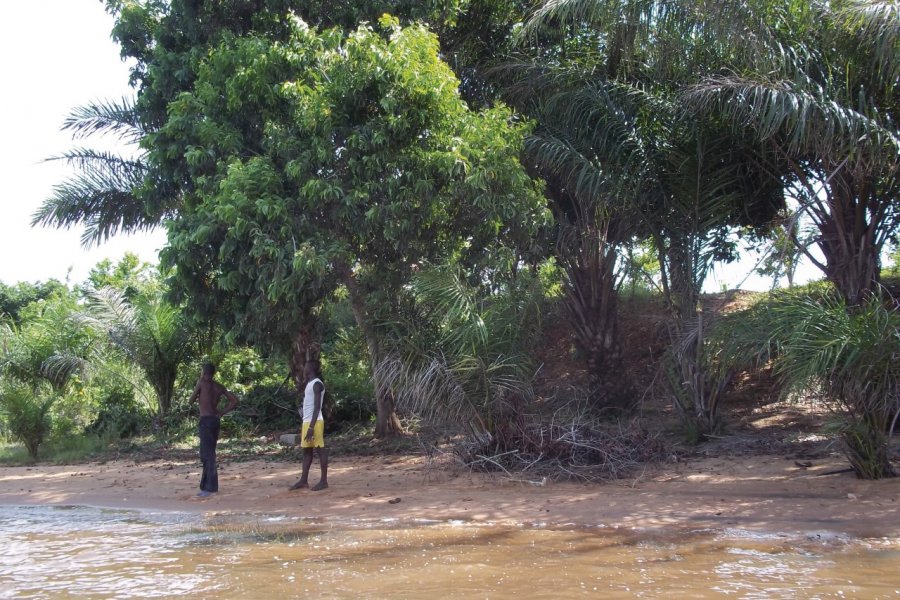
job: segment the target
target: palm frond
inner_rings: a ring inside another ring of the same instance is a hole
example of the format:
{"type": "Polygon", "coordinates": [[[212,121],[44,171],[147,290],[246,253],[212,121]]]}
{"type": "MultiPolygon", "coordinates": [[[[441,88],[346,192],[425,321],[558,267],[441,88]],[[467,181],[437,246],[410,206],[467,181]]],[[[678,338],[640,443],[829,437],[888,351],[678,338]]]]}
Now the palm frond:
{"type": "Polygon", "coordinates": [[[441,346],[455,353],[484,345],[489,337],[481,313],[481,308],[474,289],[466,285],[458,271],[444,267],[438,267],[421,271],[413,279],[411,284],[415,294],[432,307],[436,314],[443,315],[442,339],[441,346]]]}
{"type": "Polygon", "coordinates": [[[821,86],[805,89],[790,81],[773,81],[732,76],[712,78],[689,89],[686,100],[702,112],[714,111],[724,115],[740,125],[754,127],[760,140],[783,139],[789,151],[795,154],[814,153],[819,156],[833,156],[850,157],[859,162],[896,164],[900,149],[900,135],[878,118],[878,113],[872,109],[868,115],[830,98],[821,86]]]}
{"type": "Polygon", "coordinates": [[[82,244],[86,246],[97,244],[119,233],[151,229],[159,224],[156,217],[148,217],[143,204],[134,193],[142,183],[146,170],[142,162],[122,158],[108,153],[85,150],[77,150],[58,158],[76,163],[82,170],[78,175],[55,186],[51,195],[32,216],[32,224],[67,228],[77,225],[85,225],[85,230],[82,236],[82,244]]]}
{"type": "Polygon", "coordinates": [[[526,140],[525,149],[530,159],[537,163],[544,172],[558,175],[581,201],[597,201],[610,196],[604,192],[612,189],[611,175],[602,169],[593,158],[583,154],[567,140],[547,132],[534,134],[526,140]]]}
{"type": "Polygon", "coordinates": [[[900,5],[895,1],[847,0],[837,5],[836,21],[853,35],[857,36],[861,45],[872,49],[876,60],[880,65],[884,80],[896,86],[897,79],[900,74],[900,5]]]}
{"type": "Polygon", "coordinates": [[[48,158],[47,161],[63,161],[81,171],[89,178],[97,178],[102,177],[121,181],[120,187],[133,187],[141,182],[148,169],[142,157],[129,158],[107,151],[95,150],[88,148],[76,148],[60,155],[48,158]]]}
{"type": "Polygon", "coordinates": [[[49,381],[54,388],[58,389],[62,389],[69,380],[76,374],[87,377],[92,371],[93,363],[89,358],[73,353],[62,351],[58,351],[42,362],[40,370],[41,375],[49,381]]]}
{"type": "Polygon", "coordinates": [[[395,356],[388,356],[375,367],[372,373],[378,389],[392,391],[398,406],[431,422],[438,423],[452,423],[469,427],[480,422],[479,413],[454,375],[446,360],[437,355],[422,363],[414,365],[395,356]]]}
{"type": "Polygon", "coordinates": [[[526,21],[521,32],[522,37],[533,36],[543,30],[554,27],[567,28],[582,25],[593,25],[610,30],[621,24],[627,19],[627,23],[634,31],[633,36],[640,36],[646,39],[655,21],[664,19],[671,9],[677,9],[677,3],[660,2],[656,0],[546,0],[539,5],[526,21]]]}
{"type": "Polygon", "coordinates": [[[513,396],[527,397],[531,396],[532,361],[525,351],[532,347],[533,336],[539,329],[539,303],[534,299],[541,296],[540,286],[510,282],[500,291],[490,292],[479,286],[470,285],[458,269],[445,266],[427,268],[416,274],[410,286],[418,308],[416,323],[398,324],[392,329],[402,334],[396,340],[396,346],[372,371],[378,391],[392,393],[399,406],[433,422],[457,424],[473,435],[491,434],[501,407],[513,396]]]}
{"type": "Polygon", "coordinates": [[[831,403],[850,414],[876,410],[885,419],[900,407],[900,364],[897,359],[900,354],[900,317],[875,299],[849,312],[843,299],[832,293],[821,296],[798,296],[793,293],[783,293],[772,298],[761,301],[747,310],[725,316],[718,323],[711,337],[719,361],[735,369],[748,369],[771,361],[784,384],[785,394],[802,394],[812,390],[824,392],[831,403]]]}
{"type": "Polygon", "coordinates": [[[105,286],[89,293],[88,311],[80,316],[82,322],[97,326],[102,326],[105,330],[114,329],[132,331],[137,328],[137,313],[122,291],[109,286],[105,286]]]}
{"type": "Polygon", "coordinates": [[[641,122],[641,115],[654,114],[659,120],[656,124],[656,135],[663,135],[658,123],[666,121],[663,115],[673,116],[677,108],[663,98],[631,85],[607,81],[578,82],[575,87],[554,92],[541,102],[538,112],[542,125],[526,142],[527,155],[545,171],[560,177],[582,202],[604,202],[616,197],[633,197],[657,179],[652,172],[655,158],[646,123],[641,122]]]}
{"type": "Polygon", "coordinates": [[[111,133],[127,143],[137,144],[143,137],[145,133],[137,112],[133,98],[124,97],[119,101],[97,101],[73,109],[64,121],[63,130],[71,131],[76,139],[85,138],[97,134],[111,133]]]}

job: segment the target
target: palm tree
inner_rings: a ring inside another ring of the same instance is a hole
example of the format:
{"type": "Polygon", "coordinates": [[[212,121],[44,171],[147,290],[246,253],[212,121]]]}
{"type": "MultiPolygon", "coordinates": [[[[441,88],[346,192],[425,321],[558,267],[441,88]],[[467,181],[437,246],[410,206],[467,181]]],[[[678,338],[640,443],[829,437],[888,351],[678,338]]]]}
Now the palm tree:
{"type": "Polygon", "coordinates": [[[74,375],[88,375],[87,362],[95,353],[97,340],[92,332],[73,323],[71,316],[77,309],[74,296],[65,288],[39,303],[34,303],[27,308],[28,315],[19,326],[0,324],[0,408],[10,433],[24,444],[32,459],[36,459],[39,447],[51,429],[53,406],[66,392],[74,375]]]}
{"type": "Polygon", "coordinates": [[[692,88],[686,98],[700,112],[726,118],[772,148],[791,167],[790,183],[793,193],[818,230],[815,240],[825,259],[823,263],[798,244],[809,260],[821,269],[851,307],[860,304],[878,287],[880,250],[895,233],[900,222],[900,203],[896,202],[900,186],[900,142],[897,86],[900,69],[900,3],[866,0],[844,0],[828,3],[764,5],[759,8],[778,12],[778,25],[759,27],[745,19],[736,21],[738,31],[732,31],[731,42],[744,51],[731,72],[710,75],[692,88]]]}
{"type": "Polygon", "coordinates": [[[91,331],[73,322],[72,317],[78,309],[74,295],[66,289],[40,303],[32,304],[28,315],[20,326],[4,326],[0,335],[0,374],[30,386],[48,386],[56,393],[63,393],[74,374],[85,375],[89,373],[88,360],[95,355],[97,336],[91,331]]]}
{"type": "MultiPolygon", "coordinates": [[[[62,160],[74,166],[78,172],[74,177],[55,186],[52,194],[33,215],[32,224],[67,228],[77,225],[86,227],[82,236],[82,245],[89,246],[103,242],[115,234],[147,230],[159,226],[163,219],[171,213],[171,200],[165,198],[163,186],[151,185],[153,178],[145,153],[136,150],[131,156],[80,147],[48,160],[62,160]]],[[[64,122],[63,130],[71,131],[75,139],[108,135],[116,142],[134,150],[146,135],[133,100],[124,97],[121,102],[98,102],[74,109],[64,122]]]]}
{"type": "Polygon", "coordinates": [[[394,323],[392,351],[376,366],[374,374],[376,385],[391,392],[400,406],[432,423],[451,424],[496,449],[505,449],[515,444],[525,402],[532,397],[533,362],[529,352],[541,328],[540,311],[542,292],[537,281],[523,275],[507,284],[502,291],[493,294],[467,283],[462,273],[454,268],[440,267],[423,270],[414,276],[410,289],[415,299],[415,317],[404,323],[394,323]]]}
{"type": "Polygon", "coordinates": [[[876,299],[870,299],[850,311],[843,297],[833,292],[813,295],[808,292],[784,292],[764,299],[748,309],[723,317],[710,339],[708,354],[720,370],[748,369],[770,364],[781,379],[785,395],[812,395],[822,399],[841,421],[840,431],[851,466],[860,478],[875,479],[894,475],[889,454],[889,436],[900,412],[900,363],[896,358],[900,352],[900,313],[876,299]]]}
{"type": "MultiPolygon", "coordinates": [[[[733,225],[762,226],[783,204],[782,186],[765,171],[777,169],[769,157],[742,141],[739,136],[710,119],[698,120],[683,103],[678,91],[727,57],[728,49],[716,42],[715,30],[705,24],[701,10],[686,2],[553,0],[544,3],[526,24],[525,34],[550,35],[559,29],[568,33],[558,47],[535,60],[515,65],[512,98],[538,98],[520,105],[540,121],[528,148],[539,172],[567,193],[557,195],[557,214],[571,214],[582,243],[565,243],[570,254],[560,262],[569,267],[570,297],[580,342],[597,365],[618,355],[613,318],[619,274],[615,266],[621,247],[635,236],[652,240],[659,256],[663,290],[672,315],[673,337],[680,338],[687,329],[697,330],[700,289],[713,262],[734,255],[729,238],[733,225]],[[595,297],[601,299],[602,311],[585,310],[595,297]],[[577,210],[568,209],[558,198],[565,197],[577,210]],[[582,249],[581,256],[570,251],[582,249]]],[[[691,416],[698,411],[708,423],[715,423],[714,404],[708,402],[696,346],[678,346],[674,393],[691,416]]],[[[604,370],[620,377],[613,361],[604,370]]]]}
{"type": "Polygon", "coordinates": [[[122,291],[108,287],[89,293],[89,312],[82,316],[82,320],[95,326],[106,332],[112,345],[124,353],[142,372],[156,393],[160,416],[166,417],[171,410],[179,368],[199,353],[200,340],[196,330],[187,324],[180,310],[166,301],[160,293],[145,293],[128,300],[122,291]]]}

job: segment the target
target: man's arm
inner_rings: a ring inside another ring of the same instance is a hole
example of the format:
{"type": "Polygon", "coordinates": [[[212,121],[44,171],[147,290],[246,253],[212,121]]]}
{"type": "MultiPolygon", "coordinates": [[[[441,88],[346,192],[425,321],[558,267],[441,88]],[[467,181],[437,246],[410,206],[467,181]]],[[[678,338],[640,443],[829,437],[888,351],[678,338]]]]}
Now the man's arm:
{"type": "Polygon", "coordinates": [[[324,385],[320,383],[314,383],[314,405],[310,425],[307,432],[306,439],[311,441],[314,437],[314,426],[317,421],[321,410],[322,398],[322,392],[324,389],[324,385]]]}
{"type": "Polygon", "coordinates": [[[224,410],[217,410],[218,416],[222,416],[230,412],[234,409],[238,402],[238,398],[232,393],[223,386],[220,386],[220,390],[221,394],[227,398],[228,402],[224,410]]]}
{"type": "Polygon", "coordinates": [[[191,396],[190,395],[189,403],[192,403],[198,399],[200,394],[200,381],[198,380],[197,384],[196,384],[191,396]]]}

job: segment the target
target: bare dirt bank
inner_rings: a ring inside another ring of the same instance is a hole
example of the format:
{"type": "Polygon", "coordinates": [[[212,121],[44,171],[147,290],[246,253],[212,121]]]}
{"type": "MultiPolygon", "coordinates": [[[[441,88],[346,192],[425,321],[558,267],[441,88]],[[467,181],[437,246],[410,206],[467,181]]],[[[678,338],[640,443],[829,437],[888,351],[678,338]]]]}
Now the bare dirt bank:
{"type": "MultiPolygon", "coordinates": [[[[801,463],[775,455],[699,459],[664,465],[631,480],[600,484],[518,481],[502,476],[429,466],[423,457],[334,457],[329,476],[331,487],[323,492],[287,490],[297,478],[298,466],[285,461],[224,462],[220,467],[220,494],[198,500],[199,462],[191,460],[121,461],[64,466],[0,467],[0,504],[76,505],[216,513],[262,513],[331,520],[379,520],[458,519],[501,524],[535,524],[661,529],[731,529],[817,535],[827,531],[861,537],[898,537],[900,529],[900,478],[862,482],[843,469],[847,464],[835,457],[801,463]]],[[[311,481],[318,476],[316,463],[311,481]]]]}

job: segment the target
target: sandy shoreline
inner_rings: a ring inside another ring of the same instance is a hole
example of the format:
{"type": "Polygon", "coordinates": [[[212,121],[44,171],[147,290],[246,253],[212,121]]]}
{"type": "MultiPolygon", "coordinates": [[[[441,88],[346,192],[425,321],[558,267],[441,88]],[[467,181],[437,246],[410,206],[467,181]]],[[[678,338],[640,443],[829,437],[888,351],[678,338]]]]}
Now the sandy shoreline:
{"type": "Polygon", "coordinates": [[[0,504],[81,505],[140,510],[147,509],[215,514],[250,513],[345,521],[460,520],[508,525],[535,524],[659,530],[697,529],[736,530],[807,535],[842,534],[855,537],[900,538],[900,478],[863,482],[848,472],[837,472],[847,465],[837,458],[825,458],[806,468],[776,455],[730,458],[712,458],[662,466],[635,479],[603,484],[513,481],[506,477],[428,466],[422,457],[336,457],[329,474],[330,488],[322,492],[287,490],[297,478],[298,466],[285,461],[224,462],[220,468],[220,493],[207,499],[196,499],[200,462],[162,460],[147,462],[120,461],[64,466],[0,467],[0,504]]]}

